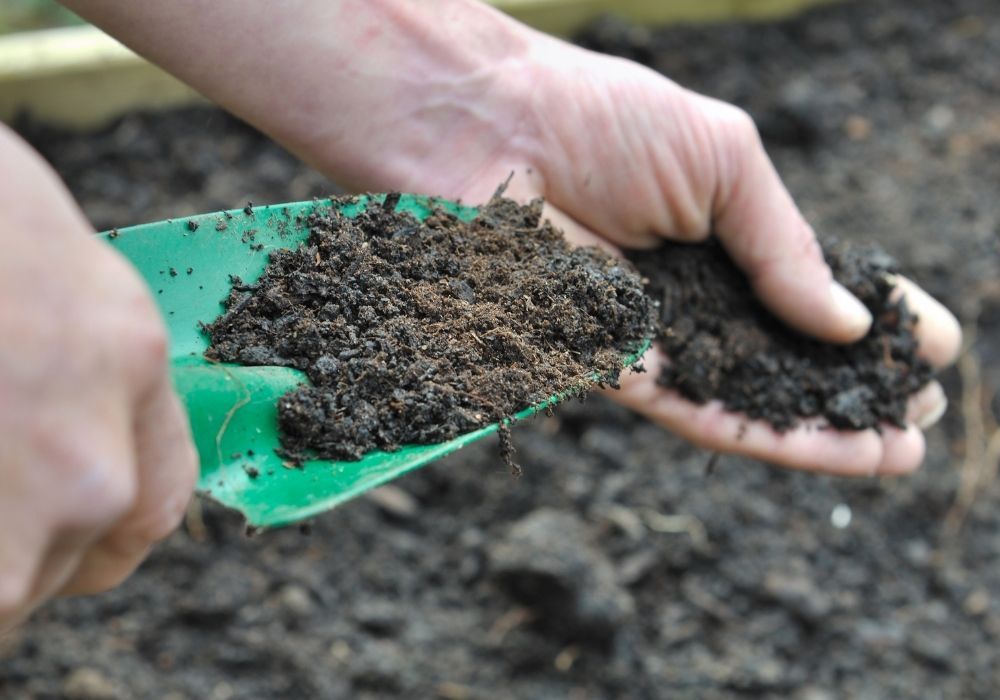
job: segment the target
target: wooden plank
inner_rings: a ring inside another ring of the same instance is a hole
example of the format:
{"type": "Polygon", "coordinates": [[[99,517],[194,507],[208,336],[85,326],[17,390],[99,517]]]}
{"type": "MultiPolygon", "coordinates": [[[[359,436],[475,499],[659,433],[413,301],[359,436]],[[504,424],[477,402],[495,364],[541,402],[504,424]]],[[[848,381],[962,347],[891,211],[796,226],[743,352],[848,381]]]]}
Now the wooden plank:
{"type": "Polygon", "coordinates": [[[601,15],[612,14],[649,26],[683,23],[705,23],[738,20],[764,21],[786,17],[814,6],[831,3],[838,0],[491,0],[491,4],[520,20],[543,31],[561,36],[569,36],[601,15]]]}
{"type": "Polygon", "coordinates": [[[50,123],[80,128],[99,126],[131,110],[160,108],[197,101],[197,94],[179,81],[141,58],[104,33],[92,27],[76,27],[24,33],[0,38],[0,121],[10,121],[23,111],[50,123]]]}

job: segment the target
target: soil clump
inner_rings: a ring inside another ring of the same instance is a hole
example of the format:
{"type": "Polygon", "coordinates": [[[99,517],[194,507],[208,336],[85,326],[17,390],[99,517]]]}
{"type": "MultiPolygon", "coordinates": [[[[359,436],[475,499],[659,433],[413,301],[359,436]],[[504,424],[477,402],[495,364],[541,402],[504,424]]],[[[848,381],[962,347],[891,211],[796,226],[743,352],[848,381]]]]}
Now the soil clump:
{"type": "Polygon", "coordinates": [[[206,328],[212,340],[208,358],[248,365],[290,366],[305,372],[312,382],[282,397],[277,408],[284,449],[295,462],[310,456],[354,461],[373,449],[392,451],[405,444],[435,444],[501,420],[557,394],[581,393],[599,384],[616,385],[624,361],[651,333],[653,314],[637,273],[626,263],[594,248],[571,248],[558,230],[541,220],[541,200],[523,207],[498,195],[470,223],[440,209],[423,221],[395,208],[400,195],[392,195],[352,219],[334,210],[309,217],[310,237],[299,249],[274,251],[261,278],[251,286],[235,280],[225,314],[206,328]]]}
{"type": "Polygon", "coordinates": [[[687,244],[669,242],[654,251],[629,253],[645,277],[648,293],[661,304],[656,336],[669,360],[656,381],[663,386],[676,389],[686,398],[700,404],[719,398],[728,410],[745,413],[750,419],[763,419],[780,431],[789,430],[805,418],[822,417],[834,428],[857,430],[876,428],[883,422],[904,427],[907,398],[926,384],[933,374],[930,365],[916,354],[917,342],[912,331],[917,319],[902,299],[891,299],[896,262],[877,246],[826,241],[823,251],[836,279],[865,303],[875,319],[867,336],[850,345],[828,344],[798,333],[771,314],[755,296],[745,275],[734,265],[716,238],[703,243],[687,244]]]}

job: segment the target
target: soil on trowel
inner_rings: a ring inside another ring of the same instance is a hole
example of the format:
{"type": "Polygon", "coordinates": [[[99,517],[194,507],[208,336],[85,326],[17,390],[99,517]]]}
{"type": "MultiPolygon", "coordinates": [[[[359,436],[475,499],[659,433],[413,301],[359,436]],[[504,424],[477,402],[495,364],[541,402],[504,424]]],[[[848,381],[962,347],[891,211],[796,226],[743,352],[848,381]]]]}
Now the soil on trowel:
{"type": "Polygon", "coordinates": [[[310,236],[300,249],[274,251],[260,280],[250,286],[235,282],[223,316],[206,328],[212,341],[208,357],[248,365],[281,365],[303,370],[313,383],[286,394],[277,405],[286,455],[297,461],[313,454],[321,458],[353,460],[374,449],[392,451],[403,445],[436,443],[500,420],[556,394],[580,393],[598,384],[616,385],[623,361],[650,334],[653,316],[638,275],[625,263],[595,249],[571,249],[558,230],[540,220],[541,200],[524,207],[497,195],[471,223],[439,209],[422,222],[396,208],[400,195],[392,195],[352,219],[334,210],[309,217],[310,236]]]}
{"type": "Polygon", "coordinates": [[[698,244],[669,243],[651,252],[630,252],[630,257],[646,278],[648,294],[661,303],[656,335],[668,360],[656,381],[700,405],[717,398],[727,409],[765,420],[780,431],[788,430],[805,418],[822,417],[835,428],[858,430],[877,427],[884,422],[904,427],[907,398],[926,384],[933,374],[930,365],[916,354],[917,344],[913,331],[916,320],[903,299],[894,300],[892,276],[897,273],[895,261],[875,245],[849,244],[829,240],[824,243],[824,253],[836,279],[867,305],[875,320],[864,339],[849,345],[832,345],[799,334],[768,312],[755,296],[746,277],[730,260],[717,238],[698,244]]]}

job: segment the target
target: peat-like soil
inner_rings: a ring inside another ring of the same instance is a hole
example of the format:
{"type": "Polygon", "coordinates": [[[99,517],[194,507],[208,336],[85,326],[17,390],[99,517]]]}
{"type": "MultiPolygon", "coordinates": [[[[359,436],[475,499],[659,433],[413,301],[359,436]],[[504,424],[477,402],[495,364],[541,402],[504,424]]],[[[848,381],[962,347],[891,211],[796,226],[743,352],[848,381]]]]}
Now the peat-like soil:
{"type": "MultiPolygon", "coordinates": [[[[431,698],[437,700],[727,698],[995,699],[1000,693],[1000,486],[982,452],[995,427],[1000,370],[1000,60],[1000,5],[994,0],[876,0],[835,5],[780,24],[704,26],[653,31],[609,22],[589,34],[590,45],[639,59],[689,87],[742,105],[755,116],[780,173],[816,231],[848,240],[878,240],[913,278],[960,314],[971,343],[959,366],[941,376],[953,408],[929,435],[926,466],[911,478],[846,480],[782,471],[752,461],[726,458],[706,477],[707,455],[601,397],[565,404],[554,417],[528,421],[519,428],[518,457],[525,474],[515,481],[497,459],[495,443],[478,443],[313,521],[311,536],[292,529],[244,538],[240,519],[207,503],[123,587],[103,596],[50,604],[24,629],[0,643],[0,698],[198,698],[431,698]]],[[[155,116],[132,115],[99,135],[77,136],[21,126],[65,177],[98,229],[222,209],[240,202],[279,202],[327,195],[332,186],[267,140],[216,111],[202,109],[155,116]]]]}
{"type": "Polygon", "coordinates": [[[875,321],[865,338],[846,346],[823,343],[796,333],[767,311],[755,297],[749,283],[716,239],[697,244],[666,243],[653,251],[634,251],[629,254],[645,277],[647,292],[661,304],[656,336],[668,360],[656,381],[665,387],[677,389],[685,398],[701,404],[717,398],[729,409],[768,422],[781,432],[795,426],[804,418],[819,417],[834,428],[848,430],[875,428],[885,422],[904,427],[907,397],[922,388],[932,376],[931,366],[916,355],[917,345],[913,331],[916,319],[903,300],[892,300],[892,275],[898,272],[895,261],[876,247],[828,241],[823,250],[836,278],[868,307],[875,321]]]}
{"type": "Polygon", "coordinates": [[[436,444],[504,419],[556,395],[582,394],[599,384],[616,385],[626,357],[634,354],[651,333],[652,311],[638,275],[624,262],[597,248],[570,248],[558,230],[541,221],[542,201],[521,206],[497,193],[470,223],[440,209],[422,222],[409,213],[396,210],[397,194],[351,218],[334,211],[309,216],[309,239],[298,249],[273,251],[261,278],[250,286],[237,281],[226,303],[227,312],[206,328],[211,338],[208,358],[245,364],[291,366],[306,373],[313,385],[300,387],[279,399],[278,416],[284,453],[297,462],[309,456],[355,461],[371,450],[393,451],[406,444],[436,444]]]}

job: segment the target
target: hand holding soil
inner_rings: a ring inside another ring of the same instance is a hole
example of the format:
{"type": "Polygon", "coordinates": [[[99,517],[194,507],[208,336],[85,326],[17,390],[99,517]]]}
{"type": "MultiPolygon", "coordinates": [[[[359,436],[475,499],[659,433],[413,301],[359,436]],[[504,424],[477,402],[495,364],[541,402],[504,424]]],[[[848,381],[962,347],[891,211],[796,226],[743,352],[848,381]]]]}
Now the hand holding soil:
{"type": "MultiPolygon", "coordinates": [[[[546,58],[536,66],[536,80],[544,85],[533,123],[519,126],[530,133],[530,149],[509,148],[494,162],[522,165],[521,195],[545,194],[550,205],[547,214],[562,225],[572,240],[631,248],[655,247],[664,238],[685,242],[702,241],[713,231],[752,284],[752,289],[774,314],[799,330],[830,342],[857,341],[870,327],[871,314],[833,278],[810,227],[804,221],[767,158],[752,121],[738,109],[689,92],[645,69],[546,40],[538,51],[546,58]]],[[[612,397],[709,450],[740,453],[785,466],[846,475],[899,474],[915,469],[924,457],[923,429],[938,419],[946,406],[942,390],[935,382],[911,401],[906,427],[882,426],[881,430],[847,431],[817,430],[813,421],[784,432],[723,409],[717,401],[699,406],[656,384],[664,359],[656,349],[645,356],[647,373],[623,378],[623,389],[612,397]]],[[[898,277],[898,285],[919,320],[915,329],[923,356],[937,368],[955,361],[961,334],[955,317],[910,281],[898,277]]],[[[484,185],[474,178],[462,191],[477,194],[484,185]]]]}
{"type": "MultiPolygon", "coordinates": [[[[551,127],[551,133],[561,135],[532,169],[553,204],[550,214],[565,225],[568,236],[581,242],[603,241],[630,248],[657,246],[659,237],[684,242],[702,241],[713,230],[734,262],[745,272],[755,294],[772,312],[798,330],[824,340],[841,343],[856,341],[868,330],[872,317],[831,275],[810,227],[805,223],[771,165],[749,118],[733,108],[688,92],[654,74],[603,58],[579,57],[591,71],[577,70],[573,114],[587,114],[579,122],[551,127]],[[606,142],[585,139],[588,123],[612,123],[608,133],[624,135],[606,142]],[[662,123],[650,122],[649,114],[663,115],[662,123]]],[[[656,349],[645,356],[648,374],[626,377],[615,399],[707,449],[743,454],[788,467],[847,475],[898,474],[914,470],[924,458],[923,429],[937,421],[946,406],[940,386],[933,382],[911,402],[905,427],[881,426],[881,430],[847,431],[817,430],[815,420],[780,433],[770,425],[726,410],[716,401],[699,406],[656,384],[666,358],[656,349]]],[[[938,369],[954,361],[961,343],[958,323],[950,313],[910,281],[899,277],[898,288],[919,320],[915,328],[922,356],[938,369]]],[[[552,82],[572,86],[572,78],[564,74],[552,82]]]]}
{"type": "MultiPolygon", "coordinates": [[[[838,279],[869,307],[875,321],[865,337],[851,344],[823,343],[800,333],[776,319],[753,294],[746,279],[714,239],[702,244],[666,243],[654,251],[632,251],[628,254],[644,274],[647,292],[660,303],[657,337],[662,351],[652,356],[656,381],[671,397],[664,410],[689,410],[688,419],[732,425],[735,451],[792,449],[798,433],[815,448],[831,450],[819,459],[842,460],[844,472],[853,467],[861,472],[872,459],[866,454],[837,452],[849,446],[859,450],[866,446],[854,436],[876,435],[889,442],[904,436],[909,450],[923,449],[920,431],[938,419],[945,406],[940,386],[932,380],[932,358],[943,351],[933,337],[922,343],[914,332],[919,322],[910,309],[911,299],[925,312],[935,313],[935,303],[898,276],[895,261],[876,246],[827,241],[823,249],[838,279]],[[910,289],[904,299],[897,288],[904,284],[910,289]]],[[[878,467],[882,474],[896,473],[906,468],[903,460],[910,454],[897,447],[878,467]]],[[[705,438],[696,432],[688,438],[697,444],[705,438]]]]}
{"type": "MultiPolygon", "coordinates": [[[[163,32],[178,21],[175,9],[148,0],[123,9],[105,3],[71,2],[75,9],[278,140],[335,179],[358,190],[419,192],[481,203],[512,170],[516,174],[507,195],[522,202],[541,195],[548,203],[546,213],[574,242],[647,249],[663,238],[698,242],[714,231],[766,306],[787,323],[821,340],[854,342],[867,331],[872,317],[861,303],[834,281],[814,237],[769,161],[750,116],[735,107],[693,93],[635,63],[595,54],[536,32],[472,0],[440,0],[431,7],[394,3],[311,3],[293,17],[276,7],[246,14],[238,3],[214,5],[214,21],[185,25],[183,32],[163,32]],[[204,70],[213,61],[232,69],[204,70]],[[129,19],[140,7],[146,22],[129,19]]],[[[809,430],[806,426],[781,434],[710,404],[699,408],[656,385],[660,355],[647,356],[648,374],[628,379],[617,399],[707,448],[742,453],[787,466],[847,474],[900,473],[915,469],[923,457],[923,439],[917,426],[942,413],[944,396],[934,384],[912,405],[910,428],[848,433],[809,430]]],[[[903,282],[927,359],[937,367],[953,361],[961,339],[956,321],[946,310],[909,283],[903,282]]]]}

